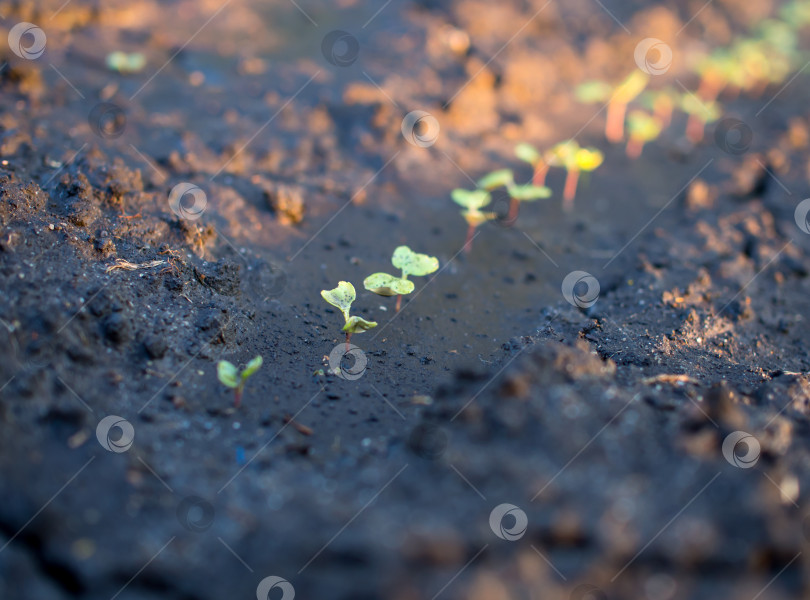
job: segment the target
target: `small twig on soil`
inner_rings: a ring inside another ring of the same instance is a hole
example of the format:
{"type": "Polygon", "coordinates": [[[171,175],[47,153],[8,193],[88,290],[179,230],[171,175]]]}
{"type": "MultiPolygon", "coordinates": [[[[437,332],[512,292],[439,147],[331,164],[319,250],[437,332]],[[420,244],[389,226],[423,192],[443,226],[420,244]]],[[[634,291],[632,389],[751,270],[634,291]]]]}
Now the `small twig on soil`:
{"type": "Polygon", "coordinates": [[[115,264],[108,266],[105,272],[109,273],[115,270],[126,270],[130,271],[142,269],[153,268],[166,263],[166,260],[154,260],[138,264],[132,263],[124,259],[116,259],[115,264]]]}
{"type": "Polygon", "coordinates": [[[307,436],[311,436],[313,434],[313,430],[310,427],[300,424],[294,420],[292,416],[288,415],[285,415],[284,420],[284,424],[290,424],[300,433],[307,436]]]}
{"type": "Polygon", "coordinates": [[[649,385],[660,383],[667,383],[675,385],[690,383],[691,384],[700,385],[699,381],[685,374],[660,374],[655,376],[646,378],[642,380],[642,384],[649,385]]]}

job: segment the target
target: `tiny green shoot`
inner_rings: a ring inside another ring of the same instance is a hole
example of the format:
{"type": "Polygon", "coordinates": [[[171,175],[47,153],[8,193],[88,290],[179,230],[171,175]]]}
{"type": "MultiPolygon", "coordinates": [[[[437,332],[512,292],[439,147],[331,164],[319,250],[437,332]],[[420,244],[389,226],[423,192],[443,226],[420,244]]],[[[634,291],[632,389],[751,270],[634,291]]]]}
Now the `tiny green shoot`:
{"type": "Polygon", "coordinates": [[[464,249],[467,254],[471,251],[474,233],[476,228],[487,221],[495,218],[495,213],[491,212],[484,212],[480,209],[489,205],[491,201],[491,193],[484,189],[467,190],[458,188],[451,191],[451,198],[459,205],[463,207],[462,214],[468,224],[468,229],[464,249]]]}
{"type": "Polygon", "coordinates": [[[700,143],[704,139],[705,125],[719,119],[722,114],[721,108],[716,102],[710,101],[702,101],[692,94],[687,93],[682,96],[680,109],[689,115],[687,123],[686,134],[687,138],[694,144],[700,143]]]}
{"type": "Polygon", "coordinates": [[[248,378],[256,372],[261,366],[263,362],[262,356],[258,355],[246,365],[245,369],[240,372],[234,364],[224,360],[219,361],[217,368],[218,379],[224,386],[234,389],[234,407],[238,408],[240,406],[245,384],[248,378]]]}
{"type": "Polygon", "coordinates": [[[356,292],[354,287],[350,282],[340,281],[337,287],[331,290],[322,290],[321,295],[327,303],[341,310],[344,317],[345,323],[342,330],[346,335],[346,349],[349,350],[350,339],[352,334],[364,332],[377,326],[376,322],[366,320],[358,316],[351,316],[350,313],[351,306],[356,298],[356,292]]]}
{"type": "Polygon", "coordinates": [[[546,177],[549,167],[548,161],[544,157],[535,147],[527,143],[521,143],[516,146],[515,151],[516,157],[532,166],[533,169],[532,184],[539,187],[545,186],[546,177]]]}
{"type": "Polygon", "coordinates": [[[510,199],[510,205],[508,214],[505,220],[506,224],[511,226],[517,219],[520,201],[531,201],[551,197],[551,191],[548,187],[534,185],[533,183],[521,185],[515,183],[513,172],[508,169],[501,169],[492,172],[481,178],[477,183],[479,188],[490,192],[500,187],[505,187],[510,199]]]}
{"type": "Polygon", "coordinates": [[[662,130],[662,125],[655,117],[641,110],[635,110],[630,112],[628,119],[628,125],[629,138],[626,150],[627,156],[633,159],[640,157],[645,144],[658,138],[662,130]]]}
{"type": "Polygon", "coordinates": [[[392,264],[402,272],[402,276],[398,277],[384,273],[374,273],[364,280],[365,289],[382,296],[397,296],[396,311],[400,310],[402,296],[411,293],[414,289],[414,283],[408,280],[408,276],[426,276],[436,271],[439,267],[438,258],[414,252],[408,246],[400,246],[395,249],[392,258],[392,264]]]}
{"type": "Polygon", "coordinates": [[[628,104],[638,97],[645,89],[649,81],[650,75],[640,70],[635,70],[622,82],[616,88],[609,100],[605,133],[606,137],[610,142],[617,143],[624,139],[624,130],[625,118],[628,104]]]}

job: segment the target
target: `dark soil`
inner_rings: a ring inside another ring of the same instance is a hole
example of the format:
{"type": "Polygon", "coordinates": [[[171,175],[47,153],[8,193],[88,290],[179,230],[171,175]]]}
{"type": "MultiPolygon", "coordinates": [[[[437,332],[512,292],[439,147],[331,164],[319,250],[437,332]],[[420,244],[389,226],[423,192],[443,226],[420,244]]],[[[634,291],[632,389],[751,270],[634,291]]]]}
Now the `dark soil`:
{"type": "Polygon", "coordinates": [[[810,192],[810,79],[804,74],[760,94],[720,100],[754,132],[750,148],[731,154],[712,126],[701,146],[684,142],[682,117],[635,162],[604,142],[600,107],[575,104],[572,89],[588,77],[617,80],[635,67],[631,54],[639,38],[658,37],[676,50],[669,81],[696,85],[680,58],[699,45],[721,46],[777,10],[777,2],[612,2],[607,14],[597,2],[392,1],[388,3],[113,2],[44,0],[35,4],[0,1],[3,30],[27,20],[47,33],[47,50],[35,61],[0,52],[0,406],[0,599],[251,599],[268,575],[289,580],[298,598],[420,600],[791,598],[810,595],[810,360],[805,312],[810,291],[810,237],[797,227],[793,210],[810,192]],[[531,175],[512,155],[517,141],[549,145],[571,135],[606,151],[606,165],[581,182],[574,212],[560,207],[561,173],[551,173],[552,200],[524,206],[514,228],[498,221],[480,228],[469,255],[462,252],[466,227],[448,193],[500,165],[531,175]],[[361,290],[364,276],[392,269],[388,258],[399,243],[437,256],[441,264],[394,313],[394,301],[361,290]],[[343,341],[340,314],[319,297],[343,279],[359,288],[354,312],[380,325],[353,338],[368,364],[356,381],[337,376],[327,358],[343,341]],[[243,364],[260,353],[265,365],[248,383],[240,409],[216,377],[217,360],[243,364]],[[597,304],[580,311],[559,293],[566,274],[579,269],[593,274],[601,285],[597,304]],[[412,110],[427,110],[442,126],[436,144],[422,148],[403,139],[401,119],[412,110]],[[208,200],[201,219],[182,219],[169,208],[169,192],[183,181],[199,186],[208,200]],[[505,502],[525,512],[529,526],[516,541],[501,538],[489,522],[494,509],[505,502]],[[131,423],[135,440],[125,452],[106,451],[96,429],[111,414],[131,423]],[[747,432],[759,446],[756,465],[739,469],[723,456],[723,441],[734,432],[747,432]],[[114,50],[144,53],[148,64],[138,74],[111,73],[104,58],[114,50]],[[358,47],[330,54],[324,41],[334,29],[349,32],[358,47]]]}

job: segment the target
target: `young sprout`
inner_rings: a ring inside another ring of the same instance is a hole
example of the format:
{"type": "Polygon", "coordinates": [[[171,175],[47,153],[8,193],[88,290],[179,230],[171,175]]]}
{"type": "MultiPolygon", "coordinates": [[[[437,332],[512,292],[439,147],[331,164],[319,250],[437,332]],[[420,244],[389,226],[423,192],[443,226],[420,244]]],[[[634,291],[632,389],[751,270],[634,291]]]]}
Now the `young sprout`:
{"type": "Polygon", "coordinates": [[[488,191],[480,189],[473,190],[455,189],[451,193],[451,198],[458,204],[463,207],[462,214],[468,224],[468,229],[464,249],[466,253],[471,252],[473,236],[476,228],[487,221],[495,218],[495,213],[491,212],[482,212],[480,209],[490,204],[491,200],[491,195],[488,191]]]}
{"type": "Polygon", "coordinates": [[[408,280],[408,276],[426,276],[436,271],[439,267],[439,262],[437,258],[424,254],[416,253],[406,246],[400,246],[395,249],[392,258],[392,264],[402,271],[402,276],[398,277],[384,273],[376,273],[371,275],[364,280],[364,287],[373,293],[383,296],[397,296],[396,311],[400,311],[402,295],[410,294],[414,288],[414,283],[408,280]]]}
{"type": "Polygon", "coordinates": [[[721,114],[721,110],[719,106],[715,101],[703,102],[693,95],[687,93],[682,96],[681,101],[681,109],[689,115],[687,123],[686,134],[687,138],[694,144],[700,143],[704,139],[705,128],[706,124],[710,123],[720,118],[721,114]]]}
{"type": "Polygon", "coordinates": [[[643,106],[648,110],[652,111],[653,115],[660,125],[662,130],[667,128],[671,123],[673,113],[680,98],[679,94],[671,88],[655,91],[647,91],[643,93],[640,99],[643,106]]]}
{"type": "Polygon", "coordinates": [[[368,321],[358,316],[351,316],[350,313],[351,306],[356,298],[356,292],[354,287],[350,282],[340,281],[337,287],[331,290],[322,290],[321,294],[325,301],[331,305],[341,310],[345,320],[342,330],[346,335],[346,350],[349,351],[350,338],[353,333],[360,333],[376,327],[377,323],[372,321],[368,321]]]}
{"type": "Polygon", "coordinates": [[[624,138],[624,125],[628,104],[638,97],[645,89],[649,81],[649,75],[641,70],[634,70],[622,83],[618,85],[609,102],[607,112],[607,117],[605,134],[608,141],[615,143],[621,142],[624,138]]]}
{"type": "Polygon", "coordinates": [[[571,210],[577,189],[580,172],[591,172],[600,166],[605,158],[597,148],[581,148],[575,140],[569,140],[556,145],[552,150],[549,157],[549,161],[552,166],[560,166],[566,169],[567,173],[563,196],[563,206],[565,210],[571,210]]]}
{"type": "Polygon", "coordinates": [[[516,157],[532,166],[533,169],[532,184],[539,187],[545,186],[546,177],[549,167],[548,163],[540,152],[532,145],[526,143],[522,143],[515,147],[515,153],[516,157]]]}
{"type": "Polygon", "coordinates": [[[218,379],[224,386],[234,389],[234,405],[237,409],[241,404],[242,395],[246,381],[252,375],[260,368],[263,362],[262,356],[260,355],[252,359],[240,373],[235,365],[225,360],[219,361],[217,368],[218,379]]]}
{"type": "Polygon", "coordinates": [[[662,128],[661,123],[653,116],[641,110],[635,110],[630,112],[628,119],[628,125],[629,139],[626,150],[628,157],[635,159],[640,156],[646,143],[655,140],[661,134],[662,128]]]}
{"type": "Polygon", "coordinates": [[[491,191],[500,187],[505,187],[510,199],[510,205],[508,214],[505,223],[511,226],[517,218],[519,209],[519,205],[521,201],[532,201],[543,198],[547,198],[551,196],[551,190],[544,186],[539,186],[532,184],[519,185],[515,183],[513,172],[508,169],[502,169],[491,172],[479,180],[477,184],[479,188],[487,191],[491,191]]]}

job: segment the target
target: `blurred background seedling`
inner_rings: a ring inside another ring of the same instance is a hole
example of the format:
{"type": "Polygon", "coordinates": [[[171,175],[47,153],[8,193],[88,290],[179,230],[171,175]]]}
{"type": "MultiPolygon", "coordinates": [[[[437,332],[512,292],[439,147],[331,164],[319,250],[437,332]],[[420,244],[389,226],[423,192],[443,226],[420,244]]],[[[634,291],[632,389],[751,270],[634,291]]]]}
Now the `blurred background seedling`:
{"type": "Polygon", "coordinates": [[[551,196],[551,190],[544,186],[532,183],[520,185],[515,183],[513,171],[509,169],[500,169],[487,174],[477,182],[478,187],[490,192],[501,187],[505,188],[510,200],[509,210],[504,222],[509,226],[513,225],[518,216],[520,202],[527,201],[533,201],[551,196]]]}
{"type": "Polygon", "coordinates": [[[658,138],[662,131],[662,126],[656,117],[641,110],[634,110],[629,113],[627,126],[629,138],[627,143],[626,152],[628,157],[635,159],[641,156],[645,144],[658,138]]]}
{"type": "Polygon", "coordinates": [[[462,215],[468,224],[467,234],[464,246],[465,253],[469,253],[472,248],[472,242],[475,231],[475,229],[484,223],[495,218],[495,212],[484,212],[480,210],[491,203],[491,193],[483,189],[467,190],[458,188],[451,191],[451,197],[454,202],[463,207],[462,215]]]}

